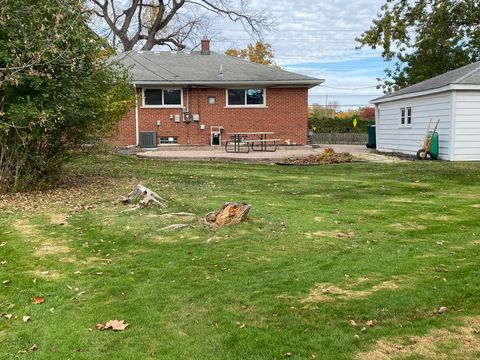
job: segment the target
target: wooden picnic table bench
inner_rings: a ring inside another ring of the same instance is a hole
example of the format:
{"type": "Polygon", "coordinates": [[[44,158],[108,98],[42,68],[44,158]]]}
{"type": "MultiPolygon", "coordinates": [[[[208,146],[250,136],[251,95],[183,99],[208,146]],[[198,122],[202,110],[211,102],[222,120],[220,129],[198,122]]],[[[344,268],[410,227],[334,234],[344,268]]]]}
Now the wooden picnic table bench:
{"type": "Polygon", "coordinates": [[[274,152],[277,148],[277,144],[281,139],[277,139],[267,138],[267,135],[273,135],[273,132],[238,132],[234,133],[228,133],[231,137],[231,139],[225,142],[225,152],[243,152],[248,153],[251,147],[252,151],[265,151],[274,152]],[[229,151],[228,146],[232,144],[232,142],[234,147],[233,151],[229,151]],[[268,148],[268,143],[273,143],[273,150],[268,148]],[[241,151],[241,145],[246,145],[246,151],[241,151]],[[257,136],[257,138],[253,139],[248,138],[248,136],[257,136]],[[255,144],[260,145],[260,148],[255,148],[255,144]]]}

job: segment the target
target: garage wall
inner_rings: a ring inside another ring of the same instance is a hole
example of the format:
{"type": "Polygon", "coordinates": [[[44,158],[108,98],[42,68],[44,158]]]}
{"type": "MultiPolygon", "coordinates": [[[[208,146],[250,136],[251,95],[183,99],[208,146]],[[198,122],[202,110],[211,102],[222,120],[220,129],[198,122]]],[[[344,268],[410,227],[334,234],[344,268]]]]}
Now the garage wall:
{"type": "Polygon", "coordinates": [[[456,100],[456,105],[455,110],[456,114],[454,134],[455,142],[454,150],[455,154],[455,160],[480,160],[480,92],[466,91],[456,91],[454,97],[456,100]]]}
{"type": "Polygon", "coordinates": [[[430,119],[432,119],[432,123],[440,118],[440,122],[438,130],[440,142],[440,159],[448,160],[452,160],[450,156],[450,148],[452,108],[452,96],[450,91],[444,93],[424,96],[392,101],[384,103],[378,104],[376,124],[377,124],[377,148],[379,151],[394,152],[400,152],[413,155],[421,148],[430,119]],[[412,127],[400,127],[400,112],[402,107],[412,107],[412,127]]]}

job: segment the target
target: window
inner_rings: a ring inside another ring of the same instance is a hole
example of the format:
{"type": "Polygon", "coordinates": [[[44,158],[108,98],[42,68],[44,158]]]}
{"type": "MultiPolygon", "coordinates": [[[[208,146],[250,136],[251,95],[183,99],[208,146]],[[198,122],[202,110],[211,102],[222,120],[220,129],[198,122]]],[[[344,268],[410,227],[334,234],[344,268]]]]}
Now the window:
{"type": "Polygon", "coordinates": [[[265,89],[227,89],[227,106],[265,106],[265,89]]]}
{"type": "Polygon", "coordinates": [[[401,114],[400,115],[400,127],[411,127],[412,123],[412,108],[410,107],[405,107],[400,109],[401,114]]]}
{"type": "Polygon", "coordinates": [[[178,107],[182,106],[182,89],[143,89],[143,106],[150,107],[178,107]]]}
{"type": "Polygon", "coordinates": [[[177,144],[177,137],[160,137],[159,143],[162,144],[177,144]]]}

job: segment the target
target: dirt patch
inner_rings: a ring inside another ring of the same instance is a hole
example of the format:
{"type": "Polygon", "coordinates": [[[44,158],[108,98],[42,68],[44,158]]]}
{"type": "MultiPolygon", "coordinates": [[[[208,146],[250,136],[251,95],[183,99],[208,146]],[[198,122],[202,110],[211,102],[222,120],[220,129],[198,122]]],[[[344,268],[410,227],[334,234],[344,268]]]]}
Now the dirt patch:
{"type": "Polygon", "coordinates": [[[323,222],[325,218],[321,216],[317,216],[313,218],[315,219],[314,220],[318,222],[323,222]]]}
{"type": "Polygon", "coordinates": [[[68,225],[68,221],[69,215],[64,213],[53,213],[55,214],[50,214],[51,219],[50,222],[51,225],[63,226],[68,225]]]}
{"type": "Polygon", "coordinates": [[[25,219],[17,219],[12,224],[15,231],[19,233],[26,240],[39,240],[37,239],[41,237],[40,236],[39,232],[35,225],[31,223],[25,219]]]}
{"type": "Polygon", "coordinates": [[[398,223],[393,223],[395,224],[390,224],[391,227],[402,230],[425,230],[426,228],[426,226],[415,223],[408,223],[404,224],[398,223]]]}
{"type": "Polygon", "coordinates": [[[52,209],[72,209],[78,204],[85,204],[98,203],[102,199],[109,198],[114,199],[123,191],[132,187],[132,180],[117,179],[99,176],[86,175],[82,173],[75,173],[71,172],[66,174],[60,182],[52,185],[50,189],[5,194],[0,197],[0,211],[12,213],[16,211],[23,211],[44,209],[48,211],[52,209]]]}
{"type": "Polygon", "coordinates": [[[480,240],[475,240],[471,242],[471,244],[476,245],[480,245],[480,240]]]}
{"type": "Polygon", "coordinates": [[[423,336],[418,336],[407,338],[399,338],[391,340],[382,339],[377,342],[372,350],[357,355],[356,359],[378,360],[415,358],[420,357],[427,360],[446,359],[477,359],[480,352],[480,317],[465,318],[463,326],[453,326],[446,329],[438,329],[431,331],[423,336]]]}
{"type": "Polygon", "coordinates": [[[370,215],[375,215],[384,213],[384,211],[383,210],[375,209],[369,209],[361,211],[363,212],[370,215]]]}
{"type": "Polygon", "coordinates": [[[393,281],[389,280],[375,285],[369,289],[357,290],[349,288],[343,289],[331,283],[322,283],[316,284],[315,288],[312,289],[307,297],[300,302],[307,304],[326,302],[341,300],[360,299],[365,298],[379,291],[386,290],[395,290],[400,287],[393,281]]]}
{"type": "Polygon", "coordinates": [[[177,243],[179,239],[171,237],[156,236],[153,241],[153,242],[158,243],[164,244],[171,243],[177,243]]]}
{"type": "Polygon", "coordinates": [[[31,272],[33,276],[46,279],[46,280],[50,279],[53,280],[57,280],[64,276],[64,275],[57,271],[43,270],[36,270],[31,272]]]}
{"type": "Polygon", "coordinates": [[[429,222],[432,221],[451,221],[455,222],[457,221],[461,221],[461,219],[459,216],[451,215],[436,215],[432,216],[431,214],[419,214],[414,217],[411,218],[417,220],[419,219],[426,220],[429,222]]]}
{"type": "Polygon", "coordinates": [[[343,232],[338,230],[335,230],[331,231],[321,231],[309,232],[305,233],[305,235],[308,239],[312,239],[320,237],[331,238],[337,238],[346,239],[353,238],[355,234],[353,233],[355,232],[351,231],[343,232]]]}
{"type": "Polygon", "coordinates": [[[65,254],[70,253],[70,248],[66,245],[64,243],[60,242],[57,244],[52,241],[48,241],[43,243],[42,243],[35,251],[33,255],[36,257],[42,257],[50,255],[65,254]]]}

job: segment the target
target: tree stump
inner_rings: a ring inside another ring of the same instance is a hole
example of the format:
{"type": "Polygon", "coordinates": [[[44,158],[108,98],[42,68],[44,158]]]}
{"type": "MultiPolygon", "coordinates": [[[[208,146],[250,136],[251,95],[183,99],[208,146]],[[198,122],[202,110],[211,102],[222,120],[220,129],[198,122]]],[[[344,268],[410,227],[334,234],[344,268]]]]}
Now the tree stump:
{"type": "Polygon", "coordinates": [[[134,188],[131,192],[124,196],[118,200],[124,204],[128,204],[138,199],[142,199],[139,202],[139,206],[143,208],[148,206],[152,204],[165,208],[166,206],[166,201],[153,191],[142,185],[138,184],[134,188]]]}
{"type": "Polygon", "coordinates": [[[248,214],[251,208],[251,205],[244,203],[225,203],[220,210],[210,213],[206,215],[206,219],[207,223],[214,225],[220,226],[227,225],[234,223],[238,223],[246,220],[248,214]]]}

